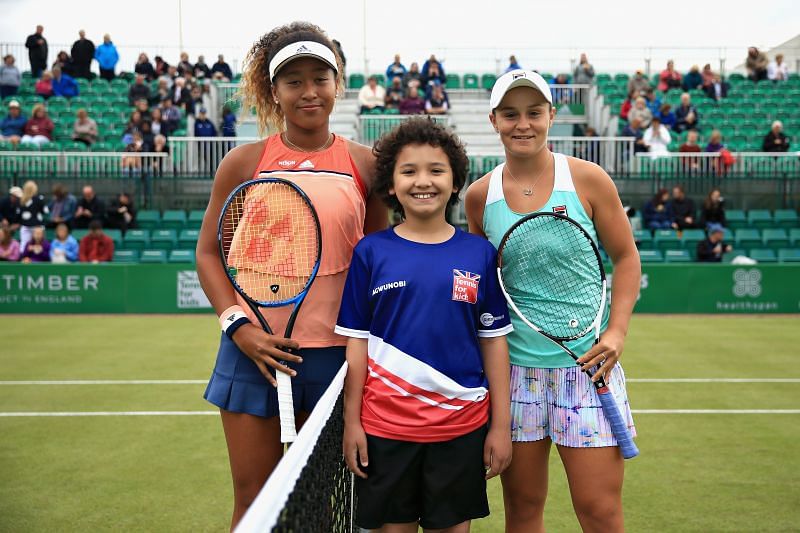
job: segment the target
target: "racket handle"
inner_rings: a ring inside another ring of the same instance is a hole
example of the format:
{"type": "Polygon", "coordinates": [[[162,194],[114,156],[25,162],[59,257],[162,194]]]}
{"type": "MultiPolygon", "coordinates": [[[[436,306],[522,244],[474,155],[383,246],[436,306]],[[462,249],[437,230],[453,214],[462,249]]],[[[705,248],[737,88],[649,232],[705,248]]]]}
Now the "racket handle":
{"type": "Polygon", "coordinates": [[[617,441],[624,459],[630,459],[639,455],[639,451],[635,444],[628,428],[621,414],[611,391],[606,386],[602,389],[598,389],[597,392],[604,414],[609,422],[613,433],[617,441]]]}
{"type": "Polygon", "coordinates": [[[291,379],[289,375],[279,370],[276,370],[276,378],[278,385],[277,393],[279,410],[281,442],[286,443],[293,442],[297,436],[294,413],[294,409],[291,379]]]}

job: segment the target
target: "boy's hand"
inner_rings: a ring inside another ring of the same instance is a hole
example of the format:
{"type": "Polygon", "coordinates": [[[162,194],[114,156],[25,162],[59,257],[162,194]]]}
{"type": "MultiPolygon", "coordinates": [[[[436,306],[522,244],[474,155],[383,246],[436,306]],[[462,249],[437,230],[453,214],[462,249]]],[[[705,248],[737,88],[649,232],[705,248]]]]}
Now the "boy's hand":
{"type": "Polygon", "coordinates": [[[484,464],[486,468],[486,480],[490,479],[500,474],[507,469],[510,464],[512,457],[512,447],[509,427],[497,427],[489,430],[484,445],[484,464]]]}
{"type": "Polygon", "coordinates": [[[362,469],[368,467],[368,456],[366,435],[361,424],[345,423],[343,442],[343,453],[348,467],[351,472],[357,476],[365,479],[369,476],[362,469]]]}

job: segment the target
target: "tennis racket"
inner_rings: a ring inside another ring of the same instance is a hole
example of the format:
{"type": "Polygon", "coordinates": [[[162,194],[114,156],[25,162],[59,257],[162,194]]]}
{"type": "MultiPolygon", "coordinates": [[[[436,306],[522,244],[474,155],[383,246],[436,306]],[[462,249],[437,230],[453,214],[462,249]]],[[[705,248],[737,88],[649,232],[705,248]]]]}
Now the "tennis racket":
{"type": "MultiPolygon", "coordinates": [[[[582,337],[594,330],[595,343],[599,342],[601,322],[606,304],[606,279],[601,257],[593,240],[581,226],[567,216],[551,213],[534,213],[519,220],[506,232],[500,244],[498,254],[498,277],[501,288],[509,305],[526,325],[553,341],[574,359],[579,358],[565,343],[582,337]]],[[[639,452],[605,380],[601,377],[594,383],[605,417],[609,422],[624,458],[634,458],[639,452]]]]}
{"type": "MultiPolygon", "coordinates": [[[[225,272],[236,291],[242,296],[254,313],[263,329],[270,334],[274,332],[259,310],[262,307],[279,307],[295,304],[287,323],[284,338],[290,338],[299,309],[312,284],[320,265],[321,249],[321,231],[318,216],[307,195],[294,183],[278,178],[261,178],[242,183],[231,192],[222,209],[218,226],[219,251],[225,272]]],[[[276,371],[281,432],[281,443],[293,442],[296,436],[291,380],[287,373],[276,371]]]]}

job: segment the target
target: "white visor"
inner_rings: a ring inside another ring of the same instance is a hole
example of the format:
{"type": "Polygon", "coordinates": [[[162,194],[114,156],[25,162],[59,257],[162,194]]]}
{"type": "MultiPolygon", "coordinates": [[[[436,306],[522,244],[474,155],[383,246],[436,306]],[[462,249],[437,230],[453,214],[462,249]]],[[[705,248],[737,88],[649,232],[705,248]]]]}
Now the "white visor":
{"type": "Polygon", "coordinates": [[[551,105],[552,103],[552,97],[550,87],[541,75],[533,71],[518,69],[504,74],[497,79],[492,89],[490,100],[490,112],[493,112],[499,105],[506,93],[512,89],[518,87],[530,87],[540,92],[551,105]]]}
{"type": "Polygon", "coordinates": [[[320,43],[313,41],[300,41],[289,44],[279,51],[273,58],[269,66],[270,80],[274,80],[277,73],[283,66],[295,59],[306,56],[316,58],[322,61],[331,67],[334,71],[338,73],[338,69],[335,54],[330,48],[320,43]]]}

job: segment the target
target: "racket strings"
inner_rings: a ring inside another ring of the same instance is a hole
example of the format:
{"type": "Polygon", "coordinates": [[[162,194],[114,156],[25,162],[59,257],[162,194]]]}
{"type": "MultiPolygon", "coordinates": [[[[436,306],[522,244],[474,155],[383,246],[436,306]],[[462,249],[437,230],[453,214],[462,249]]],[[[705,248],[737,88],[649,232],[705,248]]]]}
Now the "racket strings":
{"type": "Polygon", "coordinates": [[[568,221],[554,217],[541,216],[532,218],[516,227],[506,240],[501,251],[501,275],[504,287],[509,296],[524,317],[543,331],[558,339],[571,339],[580,337],[591,329],[601,305],[602,284],[597,257],[591,242],[581,230],[568,221]]]}
{"type": "Polygon", "coordinates": [[[290,185],[270,182],[254,184],[240,189],[228,204],[223,220],[222,239],[223,252],[227,262],[228,272],[245,294],[256,302],[275,303],[289,300],[302,292],[306,287],[317,263],[320,247],[317,221],[311,207],[301,195],[290,185]]]}

